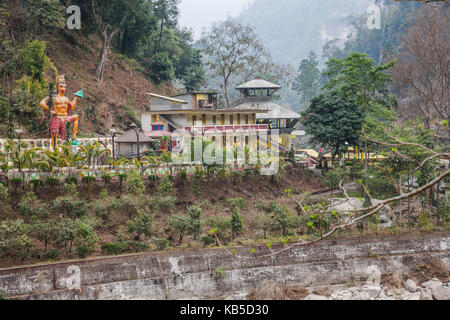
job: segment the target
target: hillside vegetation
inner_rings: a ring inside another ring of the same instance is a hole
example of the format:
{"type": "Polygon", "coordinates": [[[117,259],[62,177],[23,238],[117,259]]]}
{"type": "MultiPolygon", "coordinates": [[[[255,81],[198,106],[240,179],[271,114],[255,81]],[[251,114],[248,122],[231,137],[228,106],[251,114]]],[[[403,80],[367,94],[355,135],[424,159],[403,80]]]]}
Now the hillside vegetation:
{"type": "Polygon", "coordinates": [[[140,123],[135,111],[142,110],[149,104],[145,93],[173,94],[176,90],[172,83],[178,80],[180,89],[194,89],[200,87],[203,77],[199,51],[191,47],[191,32],[177,28],[178,14],[177,1],[146,1],[142,0],[124,1],[76,1],[81,10],[81,29],[69,30],[66,26],[66,9],[73,1],[55,0],[12,1],[8,0],[0,5],[0,133],[4,136],[13,137],[15,128],[21,127],[27,131],[26,136],[46,137],[47,120],[39,125],[41,115],[40,100],[54,90],[54,81],[57,74],[65,74],[68,88],[67,94],[71,99],[74,93],[81,89],[85,91],[85,99],[79,104],[75,113],[81,115],[80,134],[106,133],[113,125],[121,129],[134,121],[140,123]],[[92,128],[87,127],[89,116],[92,121],[92,128]]]}

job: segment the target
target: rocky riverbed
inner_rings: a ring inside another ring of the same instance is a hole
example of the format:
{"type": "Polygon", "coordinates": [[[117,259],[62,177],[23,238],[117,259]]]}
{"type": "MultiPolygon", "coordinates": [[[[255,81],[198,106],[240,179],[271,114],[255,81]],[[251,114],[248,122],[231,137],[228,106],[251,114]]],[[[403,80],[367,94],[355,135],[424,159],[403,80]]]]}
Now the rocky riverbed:
{"type": "Polygon", "coordinates": [[[383,284],[377,285],[369,284],[349,286],[348,284],[320,287],[303,288],[293,285],[287,285],[267,282],[257,289],[247,294],[239,294],[227,299],[239,299],[262,300],[266,299],[285,300],[450,300],[450,282],[443,282],[436,278],[434,278],[425,282],[418,284],[411,279],[407,279],[401,285],[395,286],[383,284]]]}
{"type": "Polygon", "coordinates": [[[450,300],[450,282],[444,283],[435,278],[419,285],[409,278],[401,288],[394,288],[384,285],[380,286],[374,285],[366,285],[351,287],[333,292],[328,296],[323,295],[311,294],[304,298],[304,300],[450,300]]]}

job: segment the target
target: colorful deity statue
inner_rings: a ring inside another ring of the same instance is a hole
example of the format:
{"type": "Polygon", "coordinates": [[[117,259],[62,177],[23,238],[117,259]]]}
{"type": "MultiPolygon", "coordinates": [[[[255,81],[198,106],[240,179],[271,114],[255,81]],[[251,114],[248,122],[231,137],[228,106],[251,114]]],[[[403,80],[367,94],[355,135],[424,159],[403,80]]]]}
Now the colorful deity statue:
{"type": "Polygon", "coordinates": [[[75,110],[77,103],[78,97],[83,98],[83,91],[81,90],[75,94],[75,98],[71,101],[65,96],[66,88],[65,79],[63,75],[56,78],[57,94],[56,96],[49,96],[42,100],[40,104],[44,111],[51,110],[50,131],[52,142],[53,150],[57,149],[58,134],[61,134],[61,139],[66,140],[66,122],[73,122],[73,134],[72,145],[80,145],[80,141],[77,141],[78,119],[79,119],[78,115],[70,116],[70,111],[75,110]]]}

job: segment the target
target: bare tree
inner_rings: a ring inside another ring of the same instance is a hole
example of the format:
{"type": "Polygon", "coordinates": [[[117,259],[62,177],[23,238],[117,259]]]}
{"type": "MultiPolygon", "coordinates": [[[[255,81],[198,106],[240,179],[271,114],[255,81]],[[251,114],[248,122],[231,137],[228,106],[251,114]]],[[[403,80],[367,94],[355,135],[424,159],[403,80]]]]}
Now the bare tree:
{"type": "Polygon", "coordinates": [[[93,15],[94,17],[100,33],[102,37],[102,43],[103,41],[101,52],[96,71],[96,76],[99,81],[103,80],[104,73],[107,61],[108,53],[110,49],[112,39],[120,29],[124,23],[129,14],[128,8],[120,8],[124,2],[122,1],[113,1],[99,4],[100,10],[96,9],[96,0],[91,1],[93,15]],[[116,15],[122,16],[120,20],[117,24],[116,15]],[[102,7],[103,6],[107,7],[107,12],[103,12],[102,7]]]}
{"type": "Polygon", "coordinates": [[[225,97],[227,106],[231,107],[230,95],[229,93],[232,81],[232,77],[241,74],[245,71],[248,71],[248,66],[253,65],[263,57],[265,49],[250,26],[243,25],[230,19],[224,22],[213,25],[211,31],[207,33],[203,33],[200,43],[206,56],[205,64],[208,68],[209,77],[217,83],[225,97]]]}
{"type": "Polygon", "coordinates": [[[449,107],[450,99],[450,43],[449,39],[450,29],[450,18],[448,6],[440,6],[426,5],[419,13],[411,27],[403,38],[403,45],[398,55],[398,62],[392,71],[395,87],[403,97],[400,107],[404,107],[403,112],[407,120],[410,116],[419,115],[424,116],[424,121],[427,128],[437,128],[438,136],[442,130],[438,130],[444,120],[450,123],[450,111],[449,107]]]}

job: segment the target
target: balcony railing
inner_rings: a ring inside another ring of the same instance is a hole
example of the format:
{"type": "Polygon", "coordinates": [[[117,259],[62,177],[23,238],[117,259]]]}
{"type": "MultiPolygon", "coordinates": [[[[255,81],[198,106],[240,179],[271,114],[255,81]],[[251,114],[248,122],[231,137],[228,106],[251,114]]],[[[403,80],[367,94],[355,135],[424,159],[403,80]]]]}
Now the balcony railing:
{"type": "Polygon", "coordinates": [[[268,131],[268,124],[247,124],[245,125],[208,125],[198,126],[186,127],[184,128],[187,132],[194,133],[192,132],[204,133],[216,133],[237,132],[260,131],[268,131]]]}

